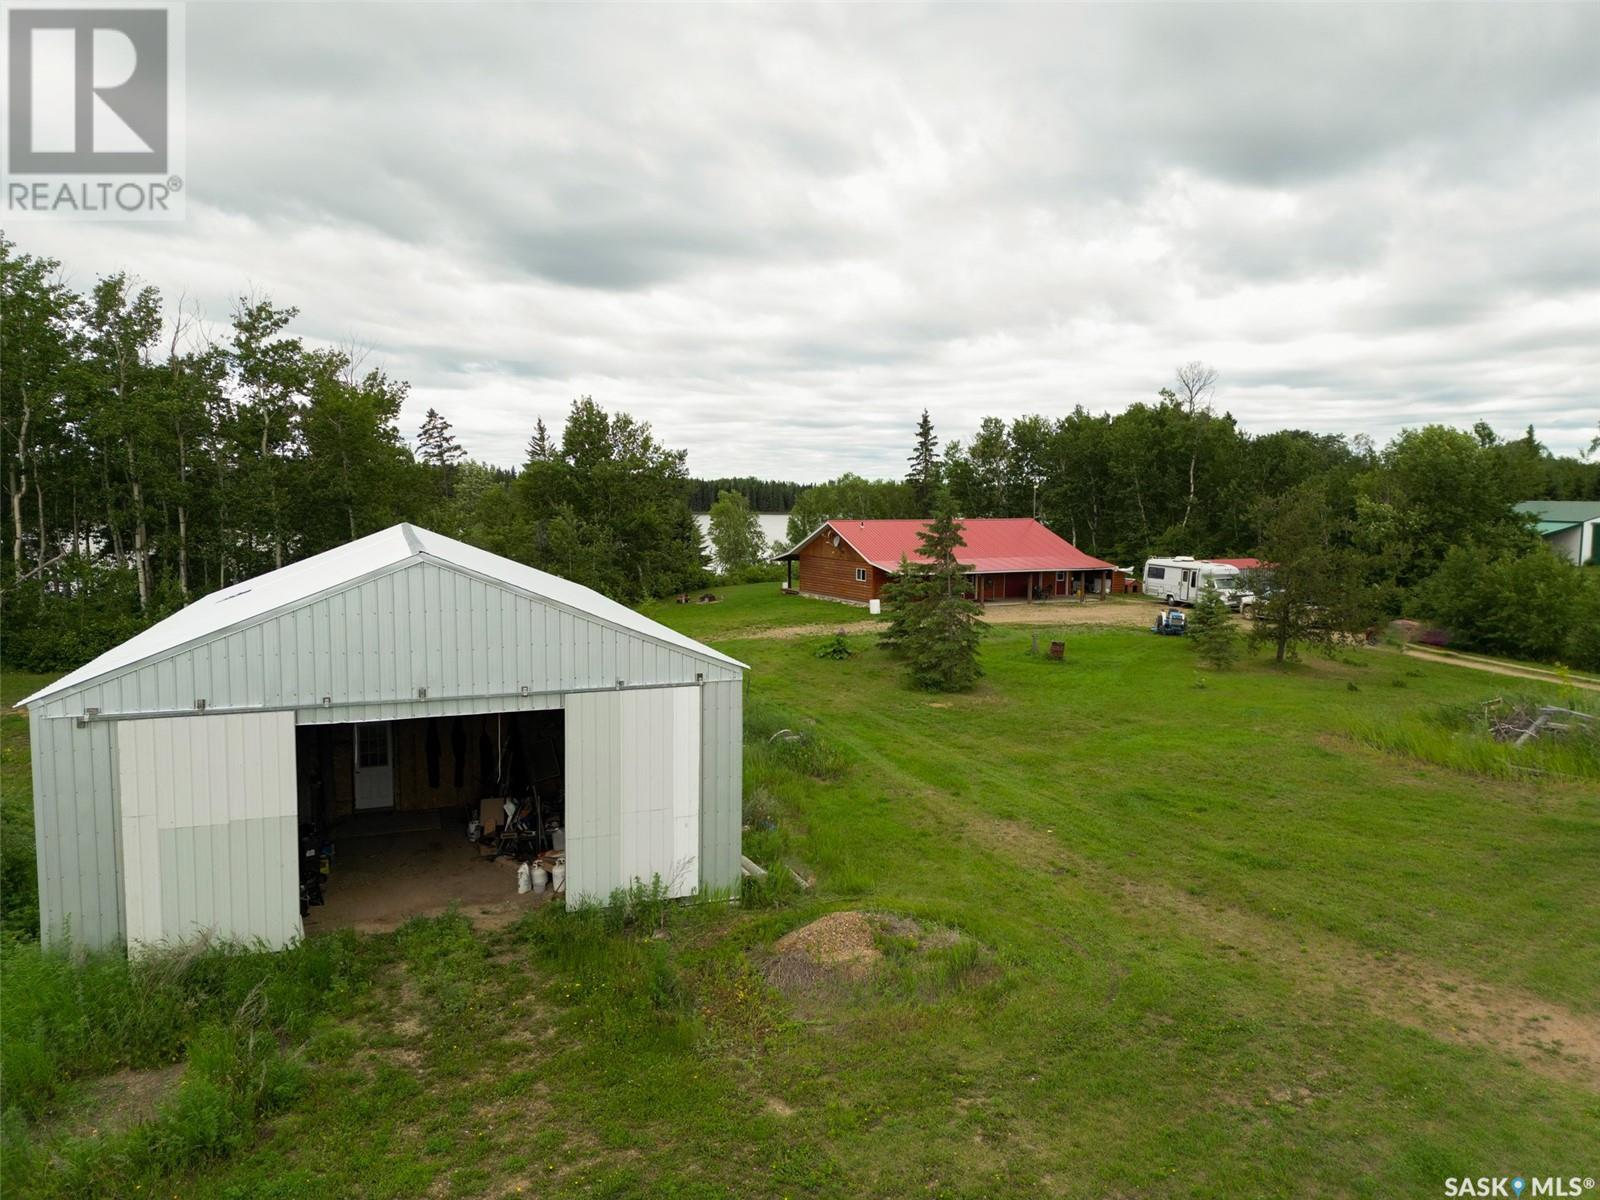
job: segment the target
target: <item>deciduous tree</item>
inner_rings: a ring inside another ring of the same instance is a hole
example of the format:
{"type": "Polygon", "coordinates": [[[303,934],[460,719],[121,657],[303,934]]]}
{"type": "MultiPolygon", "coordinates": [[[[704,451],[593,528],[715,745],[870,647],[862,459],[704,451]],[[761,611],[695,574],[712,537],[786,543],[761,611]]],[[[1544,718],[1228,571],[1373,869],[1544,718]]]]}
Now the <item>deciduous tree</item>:
{"type": "Polygon", "coordinates": [[[709,514],[710,539],[719,569],[724,572],[733,572],[755,565],[766,557],[766,546],[758,517],[743,494],[725,490],[712,505],[709,514]]]}
{"type": "Polygon", "coordinates": [[[1300,485],[1278,500],[1264,502],[1260,519],[1264,532],[1258,555],[1267,564],[1265,592],[1255,600],[1250,646],[1270,645],[1278,663],[1298,657],[1300,647],[1310,644],[1329,651],[1342,635],[1359,625],[1363,614],[1358,565],[1353,552],[1336,541],[1336,525],[1328,510],[1327,491],[1324,481],[1314,480],[1300,485]]]}

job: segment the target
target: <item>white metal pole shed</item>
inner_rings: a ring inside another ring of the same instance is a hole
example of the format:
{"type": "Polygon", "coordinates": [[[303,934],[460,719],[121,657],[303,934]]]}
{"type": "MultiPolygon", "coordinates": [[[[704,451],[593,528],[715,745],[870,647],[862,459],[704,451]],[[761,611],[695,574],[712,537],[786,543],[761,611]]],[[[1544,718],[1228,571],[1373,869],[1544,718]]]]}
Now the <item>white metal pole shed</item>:
{"type": "Polygon", "coordinates": [[[206,934],[283,946],[299,937],[295,734],[306,727],[561,710],[563,731],[569,900],[602,901],[614,890],[659,874],[676,896],[733,888],[739,883],[743,664],[586,588],[426,530],[400,525],[208,595],[24,700],[30,716],[42,932],[47,943],[156,945],[206,934]]]}

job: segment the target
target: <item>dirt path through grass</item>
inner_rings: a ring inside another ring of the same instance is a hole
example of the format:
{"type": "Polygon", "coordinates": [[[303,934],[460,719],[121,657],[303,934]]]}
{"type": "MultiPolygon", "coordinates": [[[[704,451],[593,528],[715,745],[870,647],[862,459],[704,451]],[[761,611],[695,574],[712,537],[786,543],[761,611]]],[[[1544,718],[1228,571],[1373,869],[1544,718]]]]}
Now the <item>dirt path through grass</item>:
{"type": "Polygon", "coordinates": [[[1600,683],[1575,674],[1564,678],[1555,672],[1453,653],[1446,651],[1436,651],[1426,646],[1412,645],[1405,650],[1408,655],[1421,657],[1429,661],[1473,669],[1498,675],[1535,680],[1542,682],[1600,692],[1600,683]]]}
{"type": "Polygon", "coordinates": [[[1157,936],[1168,937],[1175,930],[1207,941],[1216,953],[1265,962],[1319,995],[1360,1003],[1376,1015],[1450,1042],[1487,1049],[1513,1058],[1540,1074],[1576,1083],[1600,1094],[1600,1016],[1576,1012],[1523,991],[1493,986],[1402,954],[1376,954],[1328,932],[1268,920],[1239,908],[1215,904],[1177,888],[1153,882],[1130,880],[1098,863],[1078,857],[1057,838],[1018,821],[973,820],[965,813],[962,821],[976,840],[1008,859],[1036,869],[1042,881],[1069,865],[1080,883],[1086,880],[1157,936]]]}

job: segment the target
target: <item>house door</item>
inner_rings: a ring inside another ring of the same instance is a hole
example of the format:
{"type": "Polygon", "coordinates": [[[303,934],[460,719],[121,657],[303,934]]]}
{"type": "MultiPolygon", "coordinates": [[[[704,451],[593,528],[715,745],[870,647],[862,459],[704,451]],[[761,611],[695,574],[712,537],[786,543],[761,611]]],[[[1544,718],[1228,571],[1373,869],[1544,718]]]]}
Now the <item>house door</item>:
{"type": "Polygon", "coordinates": [[[393,743],[392,726],[388,721],[356,724],[354,794],[354,805],[357,810],[386,809],[394,807],[393,743]]]}

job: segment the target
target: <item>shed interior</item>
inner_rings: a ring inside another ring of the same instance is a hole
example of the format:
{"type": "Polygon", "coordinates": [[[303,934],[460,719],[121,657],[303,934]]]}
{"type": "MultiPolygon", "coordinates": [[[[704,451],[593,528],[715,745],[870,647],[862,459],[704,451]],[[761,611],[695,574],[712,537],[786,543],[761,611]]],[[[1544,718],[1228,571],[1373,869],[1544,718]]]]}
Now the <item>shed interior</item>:
{"type": "Polygon", "coordinates": [[[452,904],[510,914],[543,901],[550,892],[518,893],[518,864],[550,858],[564,849],[565,783],[563,711],[552,709],[352,723],[300,725],[296,730],[297,782],[304,923],[308,932],[346,926],[373,931],[393,928],[410,917],[440,912],[452,904]]]}

